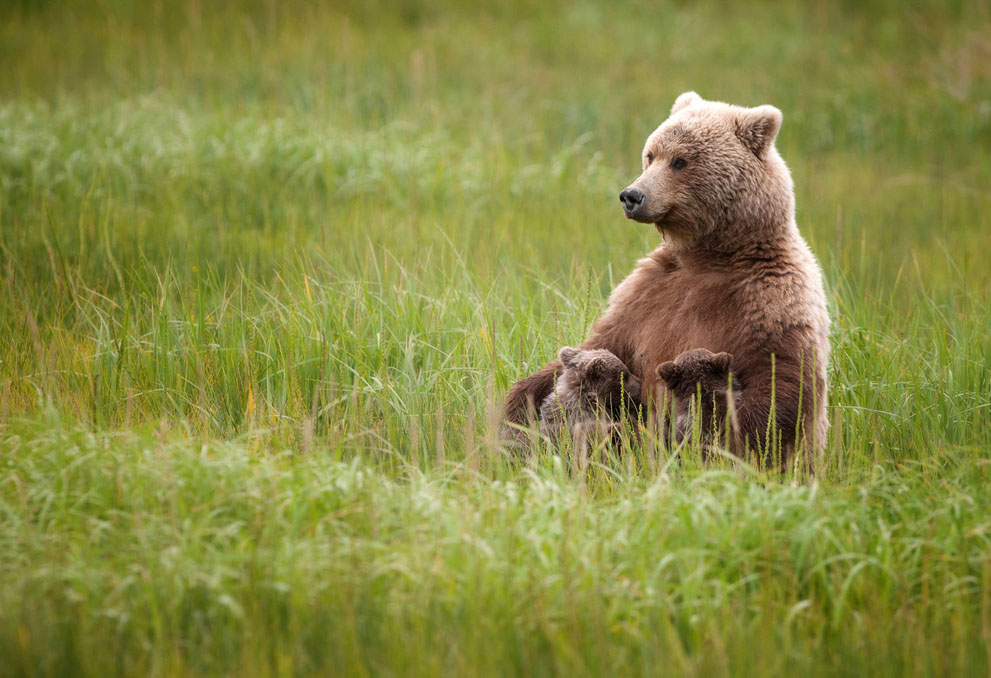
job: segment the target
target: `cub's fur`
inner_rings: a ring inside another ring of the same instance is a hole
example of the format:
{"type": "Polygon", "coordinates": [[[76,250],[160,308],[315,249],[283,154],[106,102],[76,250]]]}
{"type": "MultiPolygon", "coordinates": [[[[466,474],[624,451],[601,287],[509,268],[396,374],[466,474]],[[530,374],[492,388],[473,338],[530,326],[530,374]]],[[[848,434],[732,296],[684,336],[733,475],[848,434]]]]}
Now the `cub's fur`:
{"type": "Polygon", "coordinates": [[[540,431],[553,442],[557,442],[563,432],[593,436],[597,433],[612,433],[618,423],[624,420],[636,420],[636,410],[641,394],[641,381],[631,373],[624,363],[608,350],[563,347],[558,354],[563,368],[557,379],[556,389],[545,398],[540,409],[540,431]]]}
{"type": "MultiPolygon", "coordinates": [[[[675,432],[678,440],[691,435],[696,424],[703,442],[713,442],[720,428],[724,425],[730,412],[730,366],[733,356],[725,351],[715,354],[705,349],[695,349],[682,353],[675,361],[666,361],[657,367],[657,375],[673,397],[676,420],[675,432]]],[[[734,385],[732,390],[734,401],[740,397],[739,385],[734,385]]],[[[733,433],[731,424],[729,434],[733,433]]]]}

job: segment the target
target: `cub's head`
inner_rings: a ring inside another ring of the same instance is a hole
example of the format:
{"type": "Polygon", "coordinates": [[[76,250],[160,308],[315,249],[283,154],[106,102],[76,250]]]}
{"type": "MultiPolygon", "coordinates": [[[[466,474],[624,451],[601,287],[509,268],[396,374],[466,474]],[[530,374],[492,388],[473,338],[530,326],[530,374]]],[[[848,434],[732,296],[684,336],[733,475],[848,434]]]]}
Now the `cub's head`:
{"type": "Polygon", "coordinates": [[[621,392],[629,398],[639,400],[641,396],[641,382],[620,359],[608,350],[600,349],[582,349],[564,346],[559,353],[559,358],[566,369],[559,379],[559,387],[568,389],[577,388],[586,396],[599,403],[618,398],[621,392]]]}
{"type": "Polygon", "coordinates": [[[749,108],[705,100],[693,91],[677,97],[668,118],[648,137],[642,153],[642,174],[619,195],[627,219],[654,224],[659,231],[679,242],[698,243],[701,239],[714,246],[737,245],[736,241],[756,230],[773,229],[792,220],[794,208],[793,190],[790,175],[773,144],[782,122],[782,114],[777,108],[767,105],[749,108]]]}
{"type": "Polygon", "coordinates": [[[680,354],[675,361],[662,362],[657,368],[657,375],[667,388],[680,397],[690,397],[696,393],[696,385],[699,384],[703,393],[709,393],[726,390],[728,385],[732,355],[726,352],[714,353],[705,349],[694,349],[680,354]]]}

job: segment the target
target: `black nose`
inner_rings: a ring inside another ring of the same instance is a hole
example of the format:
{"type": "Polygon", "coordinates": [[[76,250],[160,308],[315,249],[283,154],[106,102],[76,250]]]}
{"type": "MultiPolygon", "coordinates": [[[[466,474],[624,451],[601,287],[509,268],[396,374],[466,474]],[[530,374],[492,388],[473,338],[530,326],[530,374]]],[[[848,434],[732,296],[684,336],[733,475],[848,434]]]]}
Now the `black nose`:
{"type": "Polygon", "coordinates": [[[627,188],[620,193],[619,198],[623,206],[624,210],[627,214],[634,214],[643,204],[645,199],[645,195],[637,189],[627,188]]]}

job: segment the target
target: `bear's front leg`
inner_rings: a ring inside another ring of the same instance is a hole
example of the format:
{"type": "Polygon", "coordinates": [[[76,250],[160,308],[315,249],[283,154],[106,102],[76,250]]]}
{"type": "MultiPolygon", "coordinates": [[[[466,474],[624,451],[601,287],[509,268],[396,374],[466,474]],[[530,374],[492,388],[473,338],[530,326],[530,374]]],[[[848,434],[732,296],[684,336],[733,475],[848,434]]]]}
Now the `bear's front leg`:
{"type": "Polygon", "coordinates": [[[553,391],[557,377],[564,370],[560,360],[555,360],[533,374],[516,382],[511,388],[507,396],[504,407],[504,424],[502,428],[502,438],[511,448],[524,449],[528,448],[528,436],[524,429],[531,429],[536,427],[543,402],[553,391]]]}

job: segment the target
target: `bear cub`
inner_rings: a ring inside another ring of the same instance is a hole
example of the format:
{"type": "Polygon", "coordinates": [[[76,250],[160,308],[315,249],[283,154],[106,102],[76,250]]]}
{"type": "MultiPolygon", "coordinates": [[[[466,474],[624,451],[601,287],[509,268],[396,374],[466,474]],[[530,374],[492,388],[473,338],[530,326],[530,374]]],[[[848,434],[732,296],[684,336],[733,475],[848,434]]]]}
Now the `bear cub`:
{"type": "MultiPolygon", "coordinates": [[[[725,352],[715,353],[701,348],[684,352],[673,361],[667,361],[657,366],[657,375],[673,396],[675,411],[675,433],[679,442],[692,432],[694,415],[700,417],[700,430],[703,441],[711,442],[714,432],[725,419],[729,408],[729,390],[731,354],[725,352]]],[[[733,393],[734,404],[742,392],[734,386],[733,393]]]]}
{"type": "Polygon", "coordinates": [[[637,420],[641,394],[641,382],[618,357],[608,350],[563,347],[558,354],[564,370],[557,377],[556,389],[545,398],[540,407],[540,432],[556,444],[565,429],[578,439],[582,434],[594,438],[597,432],[614,434],[624,419],[637,420]]]}

